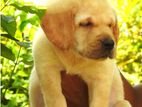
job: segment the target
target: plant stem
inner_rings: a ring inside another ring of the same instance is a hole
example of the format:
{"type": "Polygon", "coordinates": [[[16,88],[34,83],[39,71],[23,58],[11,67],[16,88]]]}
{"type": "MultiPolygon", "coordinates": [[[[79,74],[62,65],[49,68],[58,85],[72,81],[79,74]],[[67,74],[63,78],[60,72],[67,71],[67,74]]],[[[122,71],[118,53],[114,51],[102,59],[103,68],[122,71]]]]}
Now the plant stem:
{"type": "MultiPolygon", "coordinates": [[[[17,56],[17,57],[14,63],[14,67],[10,74],[8,84],[6,89],[5,90],[2,98],[4,98],[6,93],[12,82],[12,78],[14,73],[16,69],[16,67],[18,63],[19,58],[22,47],[23,46],[20,46],[17,56]]],[[[24,37],[22,41],[23,43],[24,39],[24,37]]],[[[22,36],[23,38],[23,34],[22,32],[22,36]]]]}
{"type": "Polygon", "coordinates": [[[5,7],[9,5],[10,0],[8,0],[0,10],[1,11],[3,11],[5,7]]]}

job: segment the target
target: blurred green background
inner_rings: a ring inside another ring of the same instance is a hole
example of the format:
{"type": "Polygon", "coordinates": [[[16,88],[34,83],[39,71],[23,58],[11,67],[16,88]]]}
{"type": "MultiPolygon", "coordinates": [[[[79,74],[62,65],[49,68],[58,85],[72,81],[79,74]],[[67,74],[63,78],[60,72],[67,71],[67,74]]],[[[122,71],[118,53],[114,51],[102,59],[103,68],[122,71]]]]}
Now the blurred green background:
{"type": "MultiPolygon", "coordinates": [[[[1,31],[0,29],[1,37],[1,56],[0,58],[1,62],[0,66],[1,74],[0,73],[1,85],[0,87],[1,91],[1,107],[29,107],[28,96],[28,91],[29,77],[33,64],[33,60],[31,52],[31,46],[34,35],[39,26],[39,21],[45,10],[41,7],[36,6],[28,0],[0,0],[1,8],[0,6],[1,14],[0,12],[1,20],[1,31]]],[[[112,0],[113,5],[117,13],[120,31],[120,37],[118,45],[117,56],[117,61],[118,65],[123,71],[124,76],[128,79],[131,84],[134,85],[138,84],[142,82],[142,0],[112,0]]]]}

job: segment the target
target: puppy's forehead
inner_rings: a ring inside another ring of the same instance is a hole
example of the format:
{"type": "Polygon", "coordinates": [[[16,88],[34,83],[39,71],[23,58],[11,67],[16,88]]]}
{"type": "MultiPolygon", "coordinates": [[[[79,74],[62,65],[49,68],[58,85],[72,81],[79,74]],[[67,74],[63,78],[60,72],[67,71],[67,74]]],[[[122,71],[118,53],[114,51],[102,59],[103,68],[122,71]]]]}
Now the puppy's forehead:
{"type": "Polygon", "coordinates": [[[83,13],[87,12],[86,13],[94,14],[94,13],[98,14],[99,12],[99,14],[105,12],[105,13],[109,12],[113,12],[111,11],[113,10],[110,4],[107,0],[83,0],[83,1],[80,5],[79,9],[77,10],[80,12],[85,12],[83,13]]]}
{"type": "Polygon", "coordinates": [[[93,19],[101,21],[104,20],[108,20],[114,22],[116,21],[116,17],[114,9],[113,9],[107,0],[83,0],[83,1],[78,9],[78,12],[76,14],[76,22],[78,22],[78,21],[86,19],[90,17],[93,19]]]}
{"type": "Polygon", "coordinates": [[[83,0],[82,5],[87,6],[89,5],[90,8],[90,6],[97,7],[101,7],[99,6],[103,7],[107,7],[110,6],[109,2],[106,0],[83,0]]]}

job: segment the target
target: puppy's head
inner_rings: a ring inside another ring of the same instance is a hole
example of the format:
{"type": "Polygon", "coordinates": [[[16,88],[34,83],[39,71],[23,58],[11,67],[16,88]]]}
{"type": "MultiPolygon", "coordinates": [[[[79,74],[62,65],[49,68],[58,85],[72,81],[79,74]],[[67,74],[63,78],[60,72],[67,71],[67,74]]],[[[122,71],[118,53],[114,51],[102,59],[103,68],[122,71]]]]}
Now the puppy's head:
{"type": "Polygon", "coordinates": [[[85,57],[96,59],[101,58],[106,58],[108,57],[113,58],[115,53],[115,50],[118,38],[118,29],[116,17],[115,13],[111,7],[107,2],[106,0],[58,0],[54,2],[49,4],[48,7],[47,11],[45,15],[42,20],[42,27],[46,35],[51,42],[58,48],[62,50],[63,50],[73,49],[81,55],[85,57]]]}

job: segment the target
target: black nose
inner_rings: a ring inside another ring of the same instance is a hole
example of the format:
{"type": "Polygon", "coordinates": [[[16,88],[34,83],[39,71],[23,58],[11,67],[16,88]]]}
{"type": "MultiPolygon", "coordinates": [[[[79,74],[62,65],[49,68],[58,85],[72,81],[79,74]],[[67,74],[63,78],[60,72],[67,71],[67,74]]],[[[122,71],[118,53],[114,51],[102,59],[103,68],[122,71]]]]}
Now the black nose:
{"type": "Polygon", "coordinates": [[[102,42],[102,48],[106,50],[112,50],[114,47],[114,41],[111,39],[104,39],[102,42]]]}

